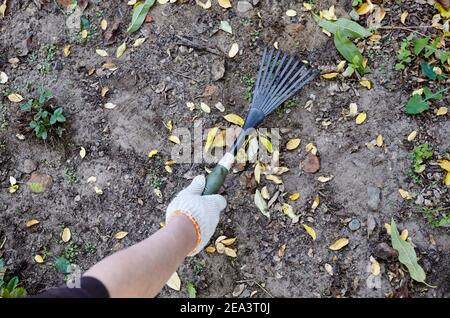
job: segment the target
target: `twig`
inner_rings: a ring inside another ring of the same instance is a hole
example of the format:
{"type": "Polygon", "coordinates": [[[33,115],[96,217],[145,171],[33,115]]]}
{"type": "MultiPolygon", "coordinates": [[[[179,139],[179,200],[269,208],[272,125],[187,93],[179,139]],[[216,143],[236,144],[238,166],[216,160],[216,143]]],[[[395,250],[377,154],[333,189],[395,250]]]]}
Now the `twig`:
{"type": "Polygon", "coordinates": [[[184,74],[180,73],[176,71],[171,71],[174,73],[180,76],[184,77],[193,81],[197,83],[199,83],[199,81],[191,77],[184,74]]]}
{"type": "Polygon", "coordinates": [[[431,28],[431,26],[412,26],[408,27],[396,26],[383,26],[378,28],[378,29],[391,30],[404,30],[422,35],[422,36],[426,36],[426,35],[422,33],[415,30],[413,29],[418,28],[422,29],[425,28],[431,28]]]}
{"type": "Polygon", "coordinates": [[[249,280],[242,280],[236,281],[236,283],[240,283],[253,282],[254,283],[266,293],[272,298],[273,298],[275,297],[262,286],[256,281],[251,279],[247,279],[249,280]]]}
{"type": "Polygon", "coordinates": [[[181,42],[176,43],[182,45],[183,45],[194,48],[200,50],[204,50],[210,53],[217,55],[222,55],[222,53],[216,49],[212,48],[202,44],[197,43],[183,36],[176,35],[176,38],[180,40],[181,42]]]}

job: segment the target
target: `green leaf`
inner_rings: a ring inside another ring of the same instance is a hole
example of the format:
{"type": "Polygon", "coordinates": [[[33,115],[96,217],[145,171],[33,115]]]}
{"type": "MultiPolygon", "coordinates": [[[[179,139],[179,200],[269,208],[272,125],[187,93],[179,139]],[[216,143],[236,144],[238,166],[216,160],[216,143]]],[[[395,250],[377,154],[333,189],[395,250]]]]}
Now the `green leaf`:
{"type": "Polygon", "coordinates": [[[195,287],[192,282],[188,282],[186,286],[188,293],[188,297],[191,298],[196,298],[197,294],[197,292],[195,287]]]}
{"type": "Polygon", "coordinates": [[[326,30],[331,33],[336,34],[339,30],[343,36],[350,38],[364,38],[370,36],[372,33],[357,23],[348,19],[340,18],[336,21],[330,21],[323,19],[316,15],[313,15],[314,18],[318,25],[326,30]]]}
{"type": "Polygon", "coordinates": [[[424,87],[425,100],[427,101],[428,100],[436,101],[444,99],[442,93],[447,91],[450,88],[443,89],[434,93],[427,87],[424,87]]]}
{"type": "Polygon", "coordinates": [[[57,115],[53,114],[50,119],[50,124],[53,125],[57,122],[57,115]]]}
{"type": "Polygon", "coordinates": [[[9,291],[12,292],[17,286],[19,282],[19,278],[16,276],[12,278],[11,278],[9,282],[7,284],[5,288],[9,291]]]}
{"type": "Polygon", "coordinates": [[[33,100],[29,100],[28,102],[22,105],[21,106],[21,110],[26,111],[30,111],[32,107],[33,100]]]}
{"type": "Polygon", "coordinates": [[[70,273],[70,263],[66,258],[62,257],[59,257],[55,259],[54,264],[56,270],[61,273],[66,274],[70,273]]]}
{"type": "Polygon", "coordinates": [[[356,67],[358,71],[364,71],[364,68],[362,64],[363,60],[362,54],[359,51],[355,44],[348,38],[344,36],[338,31],[334,36],[334,43],[336,47],[339,52],[348,62],[352,63],[356,67]]]}
{"type": "Polygon", "coordinates": [[[256,205],[263,215],[270,219],[270,214],[267,203],[263,197],[259,189],[256,189],[255,195],[254,198],[255,205],[256,205]]]}
{"type": "Polygon", "coordinates": [[[425,283],[426,275],[423,269],[418,263],[417,256],[411,243],[401,239],[394,220],[391,218],[391,243],[393,248],[399,252],[399,261],[407,267],[410,274],[411,278],[418,282],[425,283]]]}
{"type": "Polygon", "coordinates": [[[420,64],[422,73],[430,79],[432,80],[436,80],[438,77],[438,76],[433,70],[433,69],[428,63],[424,62],[420,64]]]}
{"type": "Polygon", "coordinates": [[[430,39],[430,38],[428,35],[427,37],[416,39],[413,40],[413,44],[414,46],[413,50],[415,55],[419,55],[421,51],[425,48],[428,43],[430,39]]]}
{"type": "Polygon", "coordinates": [[[423,112],[429,109],[429,104],[427,101],[423,100],[421,96],[419,95],[413,95],[408,101],[407,105],[406,106],[406,113],[412,115],[418,114],[423,112]]]}
{"type": "Polygon", "coordinates": [[[127,28],[127,32],[131,33],[137,31],[141,26],[149,10],[153,5],[155,1],[156,0],[147,0],[142,4],[138,5],[133,11],[133,14],[131,23],[128,29],[127,28]]]}

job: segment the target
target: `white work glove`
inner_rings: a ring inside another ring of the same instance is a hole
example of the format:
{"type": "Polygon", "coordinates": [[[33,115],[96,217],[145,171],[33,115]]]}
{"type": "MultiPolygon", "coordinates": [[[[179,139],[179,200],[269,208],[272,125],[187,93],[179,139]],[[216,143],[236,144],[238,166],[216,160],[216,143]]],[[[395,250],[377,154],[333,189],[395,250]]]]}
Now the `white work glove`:
{"type": "Polygon", "coordinates": [[[219,194],[201,196],[205,186],[205,178],[202,174],[194,178],[190,185],[179,193],[168,206],[166,212],[166,224],[170,223],[170,218],[178,214],[183,214],[189,217],[197,231],[197,243],[195,249],[188,255],[191,256],[198,254],[206,246],[214,233],[218,223],[220,212],[225,209],[227,204],[225,198],[219,194]]]}

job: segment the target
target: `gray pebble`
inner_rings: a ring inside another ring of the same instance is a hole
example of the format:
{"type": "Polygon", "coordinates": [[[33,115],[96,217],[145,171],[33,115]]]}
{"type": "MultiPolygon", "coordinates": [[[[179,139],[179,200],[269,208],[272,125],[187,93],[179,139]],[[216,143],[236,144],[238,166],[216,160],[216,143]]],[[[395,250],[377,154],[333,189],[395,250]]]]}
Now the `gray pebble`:
{"type": "Polygon", "coordinates": [[[355,231],[359,229],[361,225],[359,220],[358,219],[354,219],[349,223],[348,227],[349,225],[350,230],[355,231]]]}
{"type": "Polygon", "coordinates": [[[35,162],[34,161],[29,159],[25,159],[23,163],[23,167],[22,167],[21,171],[28,174],[31,173],[36,170],[37,166],[35,162]]]}
{"type": "Polygon", "coordinates": [[[252,4],[247,1],[238,1],[236,9],[237,13],[245,13],[252,9],[253,8],[252,4]]]}
{"type": "Polygon", "coordinates": [[[381,192],[379,188],[375,187],[369,187],[367,188],[368,200],[368,204],[369,208],[373,211],[377,211],[378,210],[381,199],[381,192]]]}

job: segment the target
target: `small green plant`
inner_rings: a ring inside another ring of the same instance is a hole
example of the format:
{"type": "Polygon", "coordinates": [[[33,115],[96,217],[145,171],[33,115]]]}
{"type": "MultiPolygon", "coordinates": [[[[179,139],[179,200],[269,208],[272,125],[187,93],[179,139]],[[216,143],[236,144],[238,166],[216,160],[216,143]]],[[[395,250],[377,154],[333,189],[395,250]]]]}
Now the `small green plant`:
{"type": "Polygon", "coordinates": [[[156,189],[160,189],[162,184],[161,178],[157,176],[158,175],[152,173],[150,176],[150,183],[152,187],[156,189]]]}
{"type": "Polygon", "coordinates": [[[64,178],[67,182],[71,184],[76,183],[79,181],[78,177],[75,172],[72,168],[66,167],[64,170],[64,178]]]}
{"type": "Polygon", "coordinates": [[[80,250],[79,246],[72,242],[65,246],[63,253],[63,257],[70,263],[74,263],[74,262],[79,254],[80,254],[80,250]]]}
{"type": "Polygon", "coordinates": [[[5,130],[8,126],[8,122],[7,117],[8,111],[7,107],[2,104],[0,104],[0,131],[1,131],[5,130]]]}
{"type": "Polygon", "coordinates": [[[437,92],[432,92],[428,87],[424,87],[422,93],[418,94],[412,95],[407,102],[405,110],[407,114],[412,115],[419,114],[429,109],[430,101],[438,101],[443,99],[443,95],[442,93],[446,92],[449,88],[443,89],[437,92]]]}
{"type": "Polygon", "coordinates": [[[60,273],[65,274],[69,274],[70,272],[70,264],[69,260],[62,256],[55,258],[55,259],[53,264],[55,269],[60,273]]]}
{"type": "Polygon", "coordinates": [[[433,153],[429,144],[426,143],[419,146],[415,147],[410,157],[412,161],[412,165],[411,167],[415,173],[419,174],[424,171],[426,166],[425,161],[433,156],[433,153]]]}
{"type": "Polygon", "coordinates": [[[353,0],[352,2],[352,6],[355,7],[361,5],[363,2],[363,0],[353,0]]]}
{"type": "MultiPolygon", "coordinates": [[[[441,64],[445,64],[450,55],[450,52],[438,49],[438,45],[440,41],[440,37],[433,40],[428,36],[420,38],[414,38],[413,35],[410,35],[402,41],[399,51],[397,52],[397,56],[398,62],[395,66],[395,70],[402,70],[406,68],[406,64],[410,64],[415,57],[423,57],[424,59],[428,59],[434,55],[440,62],[441,64]]],[[[428,73],[431,74],[429,71],[428,69],[428,73]]]]}
{"type": "Polygon", "coordinates": [[[4,264],[3,258],[0,258],[0,298],[13,298],[22,297],[26,296],[26,292],[25,288],[21,287],[19,287],[19,279],[17,276],[7,279],[6,272],[6,268],[4,264]]]}
{"type": "Polygon", "coordinates": [[[85,244],[85,248],[88,252],[89,253],[93,254],[96,253],[97,249],[96,245],[90,242],[88,242],[85,244]]]}
{"type": "Polygon", "coordinates": [[[249,102],[253,101],[252,100],[253,90],[255,83],[255,79],[251,77],[245,75],[241,77],[241,81],[243,82],[245,87],[244,94],[244,98],[249,102]]]}
{"type": "Polygon", "coordinates": [[[450,207],[433,209],[424,207],[421,211],[425,217],[432,226],[436,228],[443,227],[449,227],[450,225],[450,214],[445,214],[442,216],[436,216],[434,215],[438,214],[443,211],[448,210],[450,209],[450,207]]]}
{"type": "Polygon", "coordinates": [[[31,121],[29,123],[29,127],[33,129],[37,138],[44,140],[47,140],[51,133],[55,133],[58,137],[62,137],[64,129],[62,124],[67,121],[63,113],[64,111],[62,107],[59,107],[55,109],[51,101],[53,94],[49,91],[39,88],[39,97],[36,99],[31,99],[26,103],[21,106],[21,110],[29,113],[31,117],[31,121]]]}

